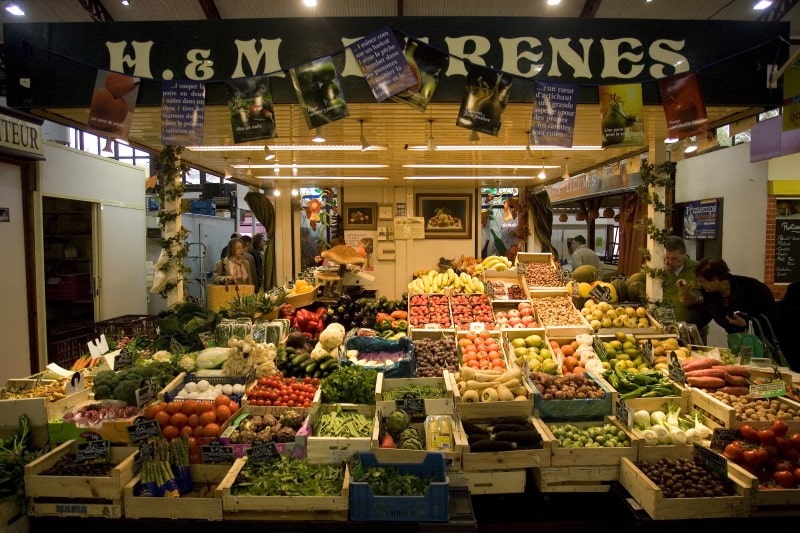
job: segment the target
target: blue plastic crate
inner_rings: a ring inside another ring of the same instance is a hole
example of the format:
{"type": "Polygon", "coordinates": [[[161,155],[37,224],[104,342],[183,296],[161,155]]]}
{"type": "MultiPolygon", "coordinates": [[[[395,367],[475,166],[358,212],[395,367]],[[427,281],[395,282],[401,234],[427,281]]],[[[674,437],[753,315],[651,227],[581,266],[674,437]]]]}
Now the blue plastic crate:
{"type": "Polygon", "coordinates": [[[444,454],[435,452],[428,453],[422,463],[380,463],[372,452],[359,452],[361,463],[366,468],[385,466],[394,466],[403,474],[412,474],[420,477],[443,481],[432,481],[425,496],[375,496],[366,482],[355,482],[351,476],[349,501],[350,505],[350,519],[356,521],[449,521],[449,482],[446,475],[444,454]]]}

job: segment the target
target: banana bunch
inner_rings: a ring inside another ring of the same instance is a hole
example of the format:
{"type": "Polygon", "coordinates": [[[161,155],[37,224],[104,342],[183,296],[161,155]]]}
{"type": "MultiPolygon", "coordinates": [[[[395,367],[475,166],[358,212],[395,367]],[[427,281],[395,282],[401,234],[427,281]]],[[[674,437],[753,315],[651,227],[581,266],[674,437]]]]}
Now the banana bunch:
{"type": "Polygon", "coordinates": [[[512,263],[506,256],[493,255],[489,255],[480,263],[475,265],[475,272],[476,274],[486,270],[505,271],[513,267],[512,263]]]}
{"type": "Polygon", "coordinates": [[[479,278],[471,276],[463,271],[461,274],[456,274],[452,268],[448,268],[446,272],[440,272],[434,269],[429,271],[425,275],[417,277],[407,285],[409,294],[441,293],[445,289],[451,289],[455,292],[470,293],[484,293],[484,284],[479,278]]]}

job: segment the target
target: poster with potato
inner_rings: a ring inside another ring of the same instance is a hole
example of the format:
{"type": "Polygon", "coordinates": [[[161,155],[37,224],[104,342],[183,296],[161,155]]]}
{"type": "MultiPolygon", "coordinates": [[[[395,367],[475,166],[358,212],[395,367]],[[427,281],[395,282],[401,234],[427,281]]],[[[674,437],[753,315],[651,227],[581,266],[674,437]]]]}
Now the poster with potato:
{"type": "Polygon", "coordinates": [[[88,122],[89,127],[102,136],[124,139],[128,138],[129,133],[139,88],[139,78],[109,71],[99,70],[97,76],[90,106],[88,122]]]}

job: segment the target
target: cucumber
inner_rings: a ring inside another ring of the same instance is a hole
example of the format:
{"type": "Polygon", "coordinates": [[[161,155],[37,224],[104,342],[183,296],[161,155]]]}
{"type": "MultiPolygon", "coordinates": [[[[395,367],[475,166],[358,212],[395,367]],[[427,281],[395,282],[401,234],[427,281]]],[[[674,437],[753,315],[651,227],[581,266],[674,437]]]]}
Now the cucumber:
{"type": "Polygon", "coordinates": [[[306,366],[304,371],[306,376],[311,376],[317,369],[317,362],[315,361],[306,366]]]}
{"type": "Polygon", "coordinates": [[[325,361],[319,364],[319,366],[320,370],[324,370],[333,369],[334,365],[338,365],[338,361],[333,358],[328,359],[330,360],[325,360],[325,361]]]}
{"type": "Polygon", "coordinates": [[[305,364],[310,358],[310,353],[303,352],[294,356],[290,361],[290,365],[294,367],[299,368],[306,366],[305,364]]]}

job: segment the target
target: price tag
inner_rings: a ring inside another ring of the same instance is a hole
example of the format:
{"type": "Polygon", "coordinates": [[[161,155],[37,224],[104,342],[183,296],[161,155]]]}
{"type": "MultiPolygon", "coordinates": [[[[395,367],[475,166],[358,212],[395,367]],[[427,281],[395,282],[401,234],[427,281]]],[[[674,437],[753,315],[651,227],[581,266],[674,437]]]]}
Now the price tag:
{"type": "Polygon", "coordinates": [[[232,446],[224,446],[219,441],[215,441],[210,444],[201,446],[201,457],[202,463],[234,463],[234,450],[232,446]]]}
{"type": "Polygon", "coordinates": [[[752,346],[742,346],[739,352],[740,360],[740,365],[746,365],[751,362],[752,354],[752,346]]]}
{"type": "Polygon", "coordinates": [[[715,450],[723,450],[730,443],[739,439],[738,430],[729,428],[714,428],[711,440],[711,448],[715,450]]]}
{"type": "Polygon", "coordinates": [[[766,383],[751,385],[749,389],[749,396],[757,398],[769,398],[785,396],[787,392],[785,382],[781,381],[774,381],[766,383]]]}
{"type": "Polygon", "coordinates": [[[618,398],[615,408],[615,414],[618,420],[622,423],[626,424],[627,428],[631,428],[632,424],[632,416],[630,412],[629,408],[626,403],[623,399],[618,398]]]}
{"type": "Polygon", "coordinates": [[[75,462],[80,464],[85,463],[109,463],[111,443],[109,440],[100,440],[98,441],[84,442],[78,444],[75,462]]]}
{"type": "Polygon", "coordinates": [[[649,364],[653,364],[654,360],[654,350],[651,339],[647,339],[644,341],[639,343],[639,347],[642,353],[649,364]]]}
{"type": "Polygon", "coordinates": [[[599,336],[595,335],[594,340],[594,348],[595,352],[601,360],[608,361],[608,353],[606,348],[603,342],[599,336]]]}
{"type": "Polygon", "coordinates": [[[425,412],[424,403],[424,399],[420,398],[400,398],[396,400],[396,407],[404,411],[412,417],[419,416],[424,416],[425,412]]]}
{"type": "Polygon", "coordinates": [[[155,454],[155,443],[151,441],[142,441],[139,446],[139,459],[143,460],[152,458],[155,454]]]}
{"type": "Polygon", "coordinates": [[[248,460],[257,461],[268,461],[280,456],[279,450],[274,442],[269,442],[267,443],[257,445],[245,450],[248,460]]]}
{"type": "Polygon", "coordinates": [[[132,366],[134,355],[127,345],[114,357],[114,371],[117,372],[128,367],[132,366]]]}
{"type": "Polygon", "coordinates": [[[142,408],[156,398],[159,390],[158,386],[154,378],[149,378],[143,382],[142,386],[135,391],[136,403],[137,407],[142,408]]]}
{"type": "Polygon", "coordinates": [[[694,443],[693,448],[693,456],[696,463],[703,466],[712,473],[718,474],[723,481],[728,480],[728,466],[727,459],[718,453],[710,449],[694,443]]]}
{"type": "Polygon", "coordinates": [[[69,380],[66,384],[66,389],[65,391],[66,395],[70,395],[85,390],[85,382],[83,378],[83,374],[80,372],[74,372],[69,380]]]}
{"type": "Polygon", "coordinates": [[[669,378],[674,381],[680,385],[685,385],[686,381],[685,374],[679,359],[676,351],[672,351],[669,357],[668,368],[669,378]]]}
{"type": "Polygon", "coordinates": [[[429,330],[436,330],[441,329],[441,326],[437,323],[427,323],[424,325],[424,329],[429,330]]]}
{"type": "Polygon", "coordinates": [[[485,329],[485,324],[482,322],[471,322],[469,325],[469,331],[473,333],[480,333],[484,331],[485,329]]]}
{"type": "Polygon", "coordinates": [[[607,303],[611,301],[611,292],[609,288],[605,286],[598,285],[592,288],[590,292],[590,296],[598,302],[607,302],[607,303]]]}
{"type": "Polygon", "coordinates": [[[148,420],[143,417],[139,417],[135,419],[134,423],[126,428],[128,432],[130,442],[135,445],[147,440],[151,437],[156,437],[162,434],[160,426],[156,420],[148,420]]]}
{"type": "Polygon", "coordinates": [[[350,471],[350,475],[351,479],[359,479],[363,474],[364,470],[359,453],[355,453],[345,460],[350,471]]]}

